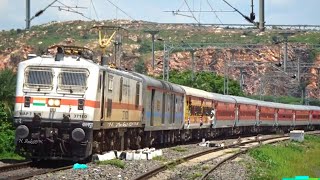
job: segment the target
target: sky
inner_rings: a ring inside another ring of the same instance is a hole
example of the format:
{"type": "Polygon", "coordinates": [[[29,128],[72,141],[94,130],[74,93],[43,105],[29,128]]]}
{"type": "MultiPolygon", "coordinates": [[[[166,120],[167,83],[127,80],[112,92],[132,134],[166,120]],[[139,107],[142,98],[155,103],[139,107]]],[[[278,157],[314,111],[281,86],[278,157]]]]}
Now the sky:
{"type": "MultiPolygon", "coordinates": [[[[142,20],[163,23],[212,23],[235,24],[248,24],[237,12],[216,12],[216,15],[212,12],[194,13],[193,15],[189,12],[184,13],[185,16],[181,15],[174,15],[170,12],[163,11],[188,11],[189,9],[197,11],[210,11],[212,9],[218,11],[233,11],[223,0],[58,0],[52,6],[62,6],[62,3],[71,7],[77,6],[86,8],[74,9],[85,16],[63,10],[59,10],[59,7],[50,7],[41,15],[35,18],[31,21],[31,25],[35,25],[44,24],[53,21],[84,20],[94,19],[95,20],[121,19],[142,20]]],[[[320,0],[265,0],[265,18],[266,24],[301,24],[320,25],[319,10],[320,4],[320,0]]],[[[26,25],[26,0],[0,0],[0,30],[20,29],[24,29],[26,25]]],[[[251,11],[251,0],[225,0],[245,15],[249,15],[251,11]]],[[[31,0],[31,17],[37,12],[50,4],[53,0],[31,0]]],[[[256,22],[259,18],[259,14],[258,10],[259,4],[259,0],[254,0],[254,11],[256,15],[256,22]]]]}

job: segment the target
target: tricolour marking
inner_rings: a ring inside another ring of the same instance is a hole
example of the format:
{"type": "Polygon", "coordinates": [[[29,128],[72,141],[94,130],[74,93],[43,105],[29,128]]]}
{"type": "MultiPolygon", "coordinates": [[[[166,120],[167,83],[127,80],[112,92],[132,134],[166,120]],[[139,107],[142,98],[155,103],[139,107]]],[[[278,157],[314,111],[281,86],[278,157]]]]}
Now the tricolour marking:
{"type": "Polygon", "coordinates": [[[32,98],[31,101],[34,106],[46,106],[46,98],[32,98]]]}

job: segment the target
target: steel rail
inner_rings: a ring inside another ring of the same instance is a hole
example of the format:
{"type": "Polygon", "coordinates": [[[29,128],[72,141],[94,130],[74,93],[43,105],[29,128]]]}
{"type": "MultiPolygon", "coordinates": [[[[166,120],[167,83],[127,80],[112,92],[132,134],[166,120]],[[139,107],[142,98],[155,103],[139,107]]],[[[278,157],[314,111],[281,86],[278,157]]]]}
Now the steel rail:
{"type": "MultiPolygon", "coordinates": [[[[217,164],[208,170],[200,179],[201,180],[206,180],[210,173],[211,173],[219,167],[224,163],[230,160],[234,159],[241,154],[247,153],[246,152],[250,149],[251,149],[259,147],[260,144],[259,142],[259,145],[254,145],[253,147],[249,147],[243,150],[239,149],[241,150],[239,152],[235,153],[232,155],[222,159],[222,160],[217,163],[219,164],[217,164]]],[[[267,144],[271,144],[279,142],[280,141],[284,141],[289,139],[287,137],[286,139],[282,139],[277,141],[269,142],[271,143],[265,143],[267,144]]],[[[268,141],[266,140],[261,140],[264,141],[268,141]]],[[[274,139],[279,139],[277,138],[276,138],[274,139]]]]}
{"type": "MultiPolygon", "coordinates": [[[[260,144],[258,145],[254,145],[253,147],[249,147],[243,150],[240,149],[240,151],[230,156],[229,156],[218,162],[218,164],[217,164],[208,170],[200,179],[201,180],[206,180],[210,173],[211,173],[219,167],[224,163],[227,161],[231,160],[235,158],[241,154],[244,154],[245,153],[250,149],[256,148],[260,146],[260,144]]],[[[269,143],[267,142],[266,144],[271,144],[276,143],[280,141],[283,141],[288,140],[287,138],[285,139],[281,139],[277,141],[269,142],[269,143]]],[[[306,134],[316,135],[319,136],[320,134],[319,132],[312,132],[310,133],[306,132],[306,134]]],[[[268,141],[266,140],[261,140],[264,141],[268,141]]],[[[276,137],[275,139],[277,139],[276,137]]]]}
{"type": "Polygon", "coordinates": [[[8,172],[9,171],[19,169],[30,166],[32,163],[32,161],[27,161],[25,162],[12,164],[0,167],[0,173],[8,172]]]}
{"type": "Polygon", "coordinates": [[[157,167],[139,176],[134,178],[134,180],[145,180],[165,170],[169,167],[173,165],[177,165],[189,160],[205,155],[210,153],[215,152],[222,150],[223,150],[237,146],[261,141],[265,141],[279,138],[288,137],[288,135],[283,135],[281,136],[266,138],[258,140],[252,140],[244,142],[237,144],[233,144],[227,145],[224,147],[218,147],[207,150],[201,152],[186,156],[176,160],[171,161],[163,165],[157,167]]]}
{"type": "Polygon", "coordinates": [[[13,180],[20,180],[30,178],[35,176],[44,174],[51,173],[63,170],[71,169],[73,166],[71,165],[69,166],[65,166],[57,168],[51,169],[46,169],[48,168],[42,169],[40,169],[37,171],[24,174],[15,176],[11,176],[10,179],[13,180]]]}

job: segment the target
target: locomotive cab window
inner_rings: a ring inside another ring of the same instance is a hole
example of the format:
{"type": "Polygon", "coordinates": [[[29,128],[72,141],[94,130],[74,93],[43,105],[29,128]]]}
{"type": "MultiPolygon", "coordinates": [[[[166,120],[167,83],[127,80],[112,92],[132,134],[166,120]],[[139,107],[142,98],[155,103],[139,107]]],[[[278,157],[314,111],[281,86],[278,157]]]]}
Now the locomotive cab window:
{"type": "Polygon", "coordinates": [[[87,86],[87,78],[89,75],[88,71],[86,70],[76,69],[78,70],[73,69],[70,69],[66,70],[62,70],[59,75],[58,79],[58,83],[59,89],[64,90],[70,91],[70,93],[77,92],[83,92],[86,90],[87,86]]]}
{"type": "Polygon", "coordinates": [[[37,88],[38,90],[43,89],[52,89],[53,85],[52,86],[53,76],[53,70],[50,68],[42,68],[30,67],[25,70],[25,81],[24,85],[29,88],[37,88]]]}

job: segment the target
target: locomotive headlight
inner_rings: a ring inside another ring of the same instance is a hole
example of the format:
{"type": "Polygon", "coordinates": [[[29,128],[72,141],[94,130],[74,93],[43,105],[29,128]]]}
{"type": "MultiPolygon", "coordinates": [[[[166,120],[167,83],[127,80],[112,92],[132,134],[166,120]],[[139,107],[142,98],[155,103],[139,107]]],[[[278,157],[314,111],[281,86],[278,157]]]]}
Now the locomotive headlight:
{"type": "Polygon", "coordinates": [[[51,107],[60,107],[61,103],[61,100],[59,99],[48,99],[48,106],[51,107]]]}
{"type": "Polygon", "coordinates": [[[55,107],[56,106],[60,106],[60,99],[55,99],[54,102],[55,107]]]}
{"type": "Polygon", "coordinates": [[[48,102],[49,107],[50,106],[54,106],[54,100],[53,99],[49,99],[48,102]]]}
{"type": "Polygon", "coordinates": [[[16,129],[16,137],[20,139],[26,138],[29,134],[29,128],[25,125],[19,125],[16,129]]]}

